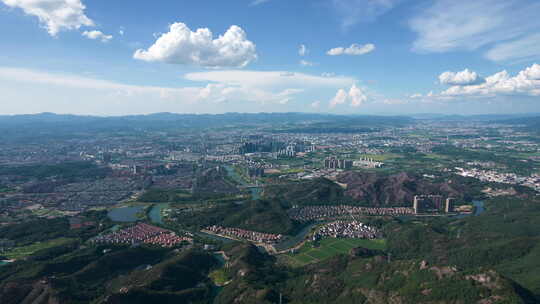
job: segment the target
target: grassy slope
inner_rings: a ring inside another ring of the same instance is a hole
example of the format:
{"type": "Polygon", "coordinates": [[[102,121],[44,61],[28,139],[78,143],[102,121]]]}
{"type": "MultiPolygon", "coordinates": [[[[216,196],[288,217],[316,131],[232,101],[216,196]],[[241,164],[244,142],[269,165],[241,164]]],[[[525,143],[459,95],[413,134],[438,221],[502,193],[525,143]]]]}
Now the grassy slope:
{"type": "Polygon", "coordinates": [[[289,253],[282,256],[286,257],[284,260],[292,266],[303,266],[307,264],[326,260],[339,254],[348,254],[352,248],[361,247],[371,249],[384,250],[386,246],[385,240],[345,239],[327,238],[320,241],[318,246],[314,247],[314,242],[306,242],[295,254],[289,253]]]}

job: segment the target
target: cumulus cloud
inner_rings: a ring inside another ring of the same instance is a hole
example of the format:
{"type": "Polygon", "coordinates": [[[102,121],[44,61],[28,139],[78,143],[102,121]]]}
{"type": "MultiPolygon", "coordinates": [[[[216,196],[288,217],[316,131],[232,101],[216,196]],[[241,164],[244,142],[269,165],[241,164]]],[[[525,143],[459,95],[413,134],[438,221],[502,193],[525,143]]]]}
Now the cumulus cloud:
{"type": "Polygon", "coordinates": [[[112,35],[107,35],[98,30],[94,30],[92,31],[85,31],[81,34],[84,36],[88,38],[88,39],[97,40],[101,40],[102,42],[106,42],[110,41],[113,37],[112,35]]]}
{"type": "Polygon", "coordinates": [[[397,5],[402,0],[332,0],[332,7],[338,15],[342,26],[345,29],[355,25],[360,22],[369,22],[373,21],[397,5]]]}
{"type": "Polygon", "coordinates": [[[538,64],[533,64],[532,66],[528,67],[524,70],[519,73],[525,78],[531,80],[540,80],[540,65],[538,64]]]}
{"type": "Polygon", "coordinates": [[[42,25],[46,28],[48,32],[51,36],[55,36],[62,30],[69,30],[78,29],[82,26],[93,26],[94,22],[85,15],[84,11],[86,7],[80,0],[0,0],[6,5],[13,8],[19,8],[23,10],[25,14],[37,17],[42,25]]]}
{"type": "Polygon", "coordinates": [[[375,50],[375,45],[371,44],[360,45],[358,44],[352,44],[352,45],[346,48],[342,47],[338,47],[330,49],[327,53],[327,55],[333,56],[342,55],[363,55],[371,52],[375,50]]]}
{"type": "Polygon", "coordinates": [[[301,66],[313,66],[314,64],[315,63],[305,60],[300,60],[300,62],[299,62],[301,66]]]}
{"type": "Polygon", "coordinates": [[[540,30],[540,19],[538,15],[540,8],[540,3],[536,1],[509,0],[505,1],[493,0],[436,0],[429,6],[411,19],[408,23],[412,31],[416,32],[417,38],[413,44],[413,50],[421,53],[442,52],[461,50],[476,50],[482,47],[488,47],[486,57],[491,60],[497,61],[521,59],[540,56],[538,44],[540,37],[534,34],[540,30]]]}
{"type": "Polygon", "coordinates": [[[333,108],[338,105],[343,104],[345,103],[348,97],[348,96],[347,92],[343,89],[339,89],[336,94],[330,101],[329,105],[332,109],[333,108]]]}
{"type": "Polygon", "coordinates": [[[484,81],[476,72],[470,71],[467,69],[459,72],[455,72],[447,71],[439,75],[439,81],[441,84],[452,85],[469,85],[478,84],[484,81]]]}
{"type": "Polygon", "coordinates": [[[178,22],[170,25],[169,32],[161,35],[152,46],[145,50],[139,49],[135,52],[133,58],[151,62],[162,62],[178,64],[194,65],[213,68],[224,67],[244,67],[257,58],[255,44],[247,39],[246,34],[243,29],[237,26],[233,25],[222,35],[214,39],[212,32],[207,28],[201,28],[193,31],[183,23],[178,22]]]}
{"type": "Polygon", "coordinates": [[[362,105],[366,100],[367,102],[367,97],[363,91],[355,85],[354,85],[350,88],[349,92],[350,104],[354,107],[358,107],[362,105]]]}
{"type": "Polygon", "coordinates": [[[441,95],[452,96],[489,96],[512,95],[540,96],[540,65],[534,64],[519,72],[516,76],[511,77],[507,71],[502,71],[485,78],[485,82],[475,85],[455,85],[442,92],[441,95]]]}
{"type": "Polygon", "coordinates": [[[303,44],[301,44],[299,48],[298,52],[300,56],[304,56],[307,55],[308,51],[307,47],[303,44]]]}
{"type": "Polygon", "coordinates": [[[354,84],[353,84],[348,92],[343,89],[339,89],[334,97],[330,100],[329,105],[330,108],[334,108],[338,105],[343,104],[349,102],[351,107],[358,107],[362,105],[368,99],[366,94],[359,88],[354,84]]]}

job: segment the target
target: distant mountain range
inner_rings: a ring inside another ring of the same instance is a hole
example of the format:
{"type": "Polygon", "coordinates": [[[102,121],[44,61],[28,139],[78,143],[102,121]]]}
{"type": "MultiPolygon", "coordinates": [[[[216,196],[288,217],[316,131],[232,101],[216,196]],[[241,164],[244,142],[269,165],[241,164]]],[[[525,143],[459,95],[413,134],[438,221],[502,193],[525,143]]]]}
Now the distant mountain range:
{"type": "Polygon", "coordinates": [[[23,115],[0,115],[0,129],[3,136],[11,137],[44,136],[57,136],[85,132],[131,131],[138,130],[160,131],[177,129],[221,128],[255,126],[262,127],[271,132],[306,133],[358,133],[375,131],[379,128],[390,127],[403,127],[419,121],[467,121],[490,122],[513,124],[525,124],[529,127],[536,128],[540,127],[540,113],[500,115],[477,115],[471,116],[428,114],[405,116],[342,115],[307,113],[242,113],[206,114],[188,114],[158,113],[146,115],[117,116],[111,117],[89,116],[47,113],[23,115]]]}
{"type": "Polygon", "coordinates": [[[285,113],[241,113],[205,114],[181,114],[165,112],[143,115],[109,116],[76,115],[70,114],[58,114],[46,112],[37,114],[5,115],[0,115],[0,124],[11,123],[21,123],[44,122],[56,123],[75,122],[115,121],[113,120],[124,121],[201,121],[211,120],[217,122],[254,122],[258,123],[271,122],[294,122],[310,120],[315,121],[330,121],[339,119],[368,120],[385,120],[406,119],[429,120],[433,119],[454,120],[479,120],[483,121],[506,120],[540,117],[540,113],[506,114],[459,115],[455,114],[450,115],[433,113],[413,114],[396,116],[376,115],[345,115],[291,112],[285,113]]]}
{"type": "Polygon", "coordinates": [[[515,119],[540,117],[540,113],[533,113],[511,114],[491,114],[469,115],[459,115],[455,114],[449,115],[443,114],[429,113],[424,114],[417,114],[409,115],[409,117],[420,120],[431,120],[435,119],[439,120],[450,121],[457,120],[455,121],[463,120],[486,121],[497,121],[515,119]]]}

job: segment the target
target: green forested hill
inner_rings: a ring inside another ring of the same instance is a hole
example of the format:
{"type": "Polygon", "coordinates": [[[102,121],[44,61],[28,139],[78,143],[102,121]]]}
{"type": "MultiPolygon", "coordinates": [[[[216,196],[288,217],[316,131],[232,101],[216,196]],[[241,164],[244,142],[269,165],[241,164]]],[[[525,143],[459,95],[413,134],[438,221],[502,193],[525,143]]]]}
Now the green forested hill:
{"type": "MultiPolygon", "coordinates": [[[[539,198],[519,199],[512,197],[501,197],[485,201],[486,212],[477,217],[453,218],[377,219],[387,241],[385,248],[372,251],[356,250],[301,267],[293,267],[281,263],[279,257],[267,255],[252,245],[235,242],[222,246],[229,260],[224,266],[208,253],[194,249],[179,253],[169,249],[150,248],[145,246],[134,248],[110,246],[96,247],[84,242],[85,235],[58,232],[65,229],[65,223],[57,220],[44,221],[43,239],[71,236],[73,241],[33,253],[28,258],[0,267],[0,303],[16,304],[27,298],[39,304],[55,301],[66,303],[277,303],[281,295],[283,303],[505,303],[538,303],[540,298],[540,204],[539,198]],[[211,282],[219,282],[224,285],[220,292],[211,282]],[[109,253],[102,249],[113,249],[109,253]]],[[[203,219],[248,229],[268,231],[291,228],[281,202],[254,201],[242,204],[227,204],[193,219],[194,223],[203,219]]],[[[30,242],[35,231],[30,226],[20,225],[4,231],[21,238],[21,245],[30,242]]]]}

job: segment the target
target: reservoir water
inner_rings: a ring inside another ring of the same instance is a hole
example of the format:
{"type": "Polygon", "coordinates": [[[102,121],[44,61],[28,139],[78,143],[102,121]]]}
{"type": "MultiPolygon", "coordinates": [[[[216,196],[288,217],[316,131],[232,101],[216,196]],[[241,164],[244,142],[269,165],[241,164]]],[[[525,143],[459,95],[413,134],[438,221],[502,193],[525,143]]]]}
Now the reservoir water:
{"type": "Polygon", "coordinates": [[[121,207],[112,209],[108,212],[108,216],[112,221],[121,222],[134,222],[138,220],[137,215],[137,213],[141,212],[144,210],[144,206],[133,206],[129,207],[121,207]]]}
{"type": "Polygon", "coordinates": [[[295,246],[302,242],[309,233],[313,227],[314,227],[319,223],[314,223],[305,227],[298,233],[294,236],[290,237],[279,243],[273,246],[277,249],[275,250],[281,251],[295,246]]]}
{"type": "Polygon", "coordinates": [[[152,223],[163,224],[162,210],[165,209],[166,209],[170,206],[169,205],[168,203],[158,203],[160,204],[155,204],[152,208],[149,213],[149,217],[152,223]]]}

